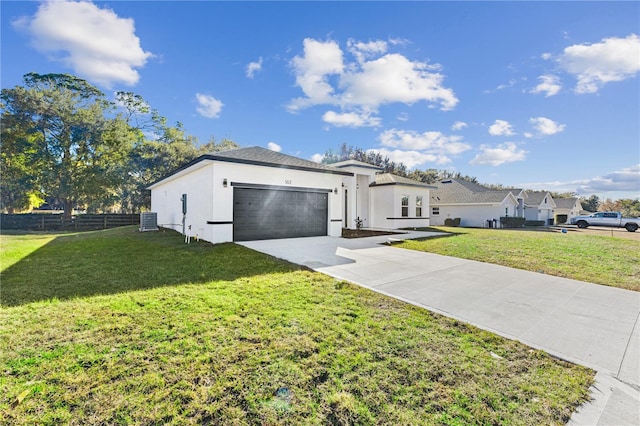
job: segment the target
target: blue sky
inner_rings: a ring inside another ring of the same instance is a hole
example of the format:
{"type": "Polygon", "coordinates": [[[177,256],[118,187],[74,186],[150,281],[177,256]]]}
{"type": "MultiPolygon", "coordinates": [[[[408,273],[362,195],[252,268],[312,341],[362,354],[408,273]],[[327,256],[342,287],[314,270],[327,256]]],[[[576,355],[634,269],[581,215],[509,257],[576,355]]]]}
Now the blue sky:
{"type": "Polygon", "coordinates": [[[242,146],[261,146],[309,159],[344,144],[378,151],[413,168],[448,169],[476,177],[482,182],[556,191],[574,191],[603,198],[640,198],[640,2],[118,2],[1,2],[2,88],[19,85],[25,72],[67,72],[83,77],[112,97],[117,89],[138,93],[171,122],[181,121],[187,131],[204,143],[211,137],[232,139],[242,146]]]}

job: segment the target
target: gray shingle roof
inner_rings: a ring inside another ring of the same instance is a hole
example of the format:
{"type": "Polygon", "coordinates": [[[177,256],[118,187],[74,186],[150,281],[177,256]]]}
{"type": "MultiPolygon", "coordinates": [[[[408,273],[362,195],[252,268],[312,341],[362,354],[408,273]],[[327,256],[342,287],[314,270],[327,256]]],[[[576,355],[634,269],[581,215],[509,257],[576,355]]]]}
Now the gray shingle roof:
{"type": "Polygon", "coordinates": [[[241,148],[218,152],[204,155],[205,159],[258,165],[282,168],[287,168],[336,174],[347,175],[351,177],[352,173],[341,170],[326,164],[319,163],[284,154],[260,147],[254,146],[255,147],[241,148]]]}
{"type": "Polygon", "coordinates": [[[480,204],[495,203],[501,203],[514,189],[508,189],[494,190],[475,183],[462,180],[450,179],[436,184],[436,189],[431,191],[431,203],[435,205],[440,204],[471,204],[476,203],[480,204]]]}
{"type": "Polygon", "coordinates": [[[572,209],[575,205],[577,201],[577,198],[561,198],[557,199],[554,199],[557,208],[562,209],[572,209]]]}
{"type": "Polygon", "coordinates": [[[435,188],[434,186],[427,184],[411,179],[399,176],[389,173],[375,175],[375,180],[369,186],[371,187],[389,185],[395,185],[412,186],[428,188],[435,188]]]}
{"type": "Polygon", "coordinates": [[[545,197],[546,197],[550,194],[544,191],[525,191],[524,201],[526,206],[540,206],[543,202],[545,197]]]}

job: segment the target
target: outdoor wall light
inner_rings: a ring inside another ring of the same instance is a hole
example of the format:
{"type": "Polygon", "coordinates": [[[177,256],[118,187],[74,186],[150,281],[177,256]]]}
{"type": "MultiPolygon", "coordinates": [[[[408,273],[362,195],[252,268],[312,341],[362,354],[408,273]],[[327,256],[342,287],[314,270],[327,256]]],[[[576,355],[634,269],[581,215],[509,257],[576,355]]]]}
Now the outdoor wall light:
{"type": "Polygon", "coordinates": [[[336,194],[338,193],[338,188],[337,187],[333,189],[335,190],[333,191],[335,195],[336,194]]]}
{"type": "Polygon", "coordinates": [[[223,181],[223,187],[227,188],[226,187],[228,186],[228,182],[226,178],[224,178],[223,181]]]}

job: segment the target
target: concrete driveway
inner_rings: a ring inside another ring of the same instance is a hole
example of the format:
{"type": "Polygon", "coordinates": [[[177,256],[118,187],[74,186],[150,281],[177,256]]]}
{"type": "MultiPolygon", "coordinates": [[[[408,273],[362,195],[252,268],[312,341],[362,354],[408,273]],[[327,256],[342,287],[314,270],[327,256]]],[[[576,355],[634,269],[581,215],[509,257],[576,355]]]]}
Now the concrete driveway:
{"type": "Polygon", "coordinates": [[[478,262],[391,247],[383,244],[392,239],[405,239],[432,236],[438,233],[410,232],[398,235],[353,239],[318,237],[246,242],[240,244],[261,252],[302,265],[339,279],[343,279],[438,313],[464,321],[508,338],[517,340],[561,358],[592,368],[598,372],[592,393],[594,400],[579,409],[572,419],[573,424],[596,425],[640,425],[640,293],[478,262]]]}

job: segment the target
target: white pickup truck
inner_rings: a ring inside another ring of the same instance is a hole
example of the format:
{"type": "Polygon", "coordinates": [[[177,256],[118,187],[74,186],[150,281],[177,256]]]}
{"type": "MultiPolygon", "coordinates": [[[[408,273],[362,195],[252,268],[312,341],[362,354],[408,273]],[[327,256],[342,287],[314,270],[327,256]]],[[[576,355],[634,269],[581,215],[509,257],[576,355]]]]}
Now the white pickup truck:
{"type": "Polygon", "coordinates": [[[640,227],[640,218],[624,218],[620,212],[598,212],[590,215],[571,217],[571,224],[575,224],[580,228],[586,228],[590,226],[599,226],[624,228],[630,232],[634,232],[640,227]]]}

